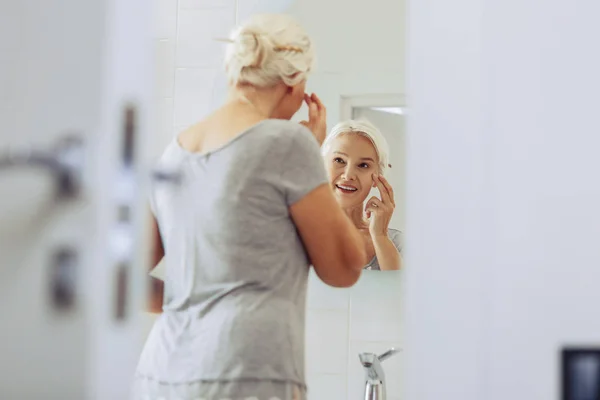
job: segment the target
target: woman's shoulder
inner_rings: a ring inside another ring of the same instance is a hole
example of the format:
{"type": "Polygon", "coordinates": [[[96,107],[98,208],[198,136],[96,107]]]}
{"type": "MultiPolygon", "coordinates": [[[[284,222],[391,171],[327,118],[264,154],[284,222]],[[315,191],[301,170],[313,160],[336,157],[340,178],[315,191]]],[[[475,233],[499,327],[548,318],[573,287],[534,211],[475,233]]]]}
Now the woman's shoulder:
{"type": "Polygon", "coordinates": [[[403,232],[397,229],[392,228],[388,228],[388,236],[392,241],[395,245],[399,251],[401,251],[403,246],[403,232]]]}
{"type": "MultiPolygon", "coordinates": [[[[402,253],[403,243],[403,234],[400,230],[392,228],[388,228],[388,236],[394,244],[398,251],[398,252],[402,253]]],[[[380,270],[380,268],[377,257],[375,255],[372,260],[364,267],[364,269],[371,270],[380,270]]]]}
{"type": "Polygon", "coordinates": [[[312,132],[304,126],[298,123],[287,120],[277,119],[268,119],[258,126],[258,128],[271,134],[281,140],[290,140],[295,141],[297,140],[309,139],[313,137],[312,132]]]}
{"type": "Polygon", "coordinates": [[[393,228],[388,228],[388,236],[391,237],[395,237],[402,236],[403,232],[400,230],[393,228]]]}
{"type": "Polygon", "coordinates": [[[320,149],[317,141],[311,131],[301,124],[285,120],[269,119],[254,127],[262,132],[255,136],[257,141],[263,144],[261,152],[272,154],[281,152],[288,156],[292,156],[294,152],[301,155],[314,154],[320,156],[320,149]]]}

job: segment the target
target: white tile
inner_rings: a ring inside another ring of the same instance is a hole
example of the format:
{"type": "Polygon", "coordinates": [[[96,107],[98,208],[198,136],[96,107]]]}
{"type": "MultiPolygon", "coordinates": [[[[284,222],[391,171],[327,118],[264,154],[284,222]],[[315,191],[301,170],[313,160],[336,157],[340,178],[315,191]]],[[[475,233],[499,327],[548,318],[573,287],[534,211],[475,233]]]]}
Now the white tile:
{"type": "Polygon", "coordinates": [[[153,21],[153,30],[155,38],[164,39],[173,39],[176,37],[177,27],[177,0],[154,0],[153,21]]]}
{"type": "MultiPolygon", "coordinates": [[[[367,26],[351,22],[347,19],[354,19],[355,15],[348,15],[344,9],[363,2],[347,1],[343,3],[336,1],[321,1],[317,7],[307,1],[295,1],[290,7],[289,13],[305,28],[315,44],[315,50],[319,71],[340,72],[350,69],[349,64],[353,63],[360,53],[347,53],[347,49],[352,47],[352,43],[346,43],[346,37],[350,36],[349,32],[357,31],[356,26],[367,26]],[[331,15],[339,16],[336,23],[332,23],[331,15]],[[340,50],[344,51],[343,55],[340,50]]],[[[368,7],[364,6],[364,14],[369,14],[368,7]]],[[[363,76],[363,80],[369,77],[363,76]]]]}
{"type": "Polygon", "coordinates": [[[336,288],[329,286],[322,282],[313,269],[312,268],[309,275],[307,299],[307,307],[311,309],[320,309],[339,310],[347,312],[349,307],[349,290],[345,288],[336,288]]]}
{"type": "MultiPolygon", "coordinates": [[[[399,348],[399,343],[395,342],[364,342],[352,341],[349,346],[348,383],[348,400],[364,400],[365,375],[364,370],[359,360],[358,354],[364,352],[370,352],[380,355],[392,347],[399,348]]],[[[384,361],[383,366],[386,378],[386,386],[388,399],[399,398],[401,394],[402,374],[402,353],[399,353],[384,361]]]]}
{"type": "Polygon", "coordinates": [[[168,39],[163,39],[155,41],[155,65],[156,85],[157,97],[173,97],[174,93],[175,67],[175,44],[174,40],[168,39]]]}
{"type": "Polygon", "coordinates": [[[347,365],[348,335],[347,336],[348,325],[347,312],[343,311],[317,310],[308,309],[306,321],[306,370],[311,373],[321,373],[346,374],[347,365]]]}
{"type": "Polygon", "coordinates": [[[216,8],[222,8],[226,7],[235,8],[235,0],[179,0],[179,7],[182,9],[193,9],[216,8]]]}
{"type": "Polygon", "coordinates": [[[148,141],[149,151],[150,158],[154,161],[158,159],[173,136],[173,126],[172,122],[173,118],[173,98],[155,98],[149,111],[152,119],[152,123],[148,131],[150,137],[148,141]]]}
{"type": "Polygon", "coordinates": [[[157,124],[158,128],[157,136],[153,144],[156,148],[156,155],[160,156],[173,137],[173,98],[164,98],[159,102],[158,113],[159,120],[157,124]]]}
{"type": "Polygon", "coordinates": [[[220,106],[225,103],[228,95],[229,87],[227,83],[227,78],[223,69],[217,71],[214,81],[214,85],[211,100],[211,104],[216,107],[220,106]]]}
{"type": "Polygon", "coordinates": [[[405,93],[404,73],[400,70],[393,70],[391,71],[376,71],[360,72],[344,71],[340,76],[340,95],[347,96],[361,94],[369,94],[373,93],[382,94],[400,94],[405,93]],[[378,77],[375,79],[364,79],[365,74],[378,77]]]}
{"type": "Polygon", "coordinates": [[[344,400],[348,397],[346,396],[347,386],[347,380],[345,374],[307,374],[307,383],[308,387],[307,400],[322,400],[326,399],[333,400],[344,400]]]}
{"type": "Polygon", "coordinates": [[[235,10],[232,8],[217,8],[215,9],[183,9],[179,11],[178,22],[177,47],[176,62],[177,67],[218,67],[223,65],[225,44],[216,40],[219,38],[227,38],[235,23],[235,10]]]}
{"type": "Polygon", "coordinates": [[[295,1],[290,11],[306,28],[316,43],[316,48],[320,66],[326,71],[359,71],[363,74],[360,80],[365,81],[381,79],[375,74],[382,69],[397,70],[402,69],[404,62],[404,43],[406,27],[404,15],[405,1],[387,1],[377,2],[377,6],[368,2],[352,1],[336,1],[322,1],[317,4],[307,1],[295,1]],[[336,23],[332,23],[332,15],[338,16],[336,23]],[[368,7],[378,10],[370,11],[368,7]]]}
{"type": "Polygon", "coordinates": [[[174,126],[173,129],[174,137],[175,137],[180,133],[185,130],[188,126],[182,125],[180,126],[174,126]]]}
{"type": "Polygon", "coordinates": [[[285,13],[294,1],[292,0],[238,0],[238,21],[242,22],[250,16],[254,14],[271,13],[285,13]]]}
{"type": "Polygon", "coordinates": [[[350,340],[401,342],[402,338],[401,291],[401,279],[402,274],[397,271],[364,271],[358,283],[351,288],[350,299],[350,340]]]}
{"type": "Polygon", "coordinates": [[[176,69],[175,78],[174,119],[174,126],[188,126],[200,120],[214,109],[215,105],[212,100],[215,86],[215,79],[219,75],[219,71],[212,69],[188,68],[176,69]]]}

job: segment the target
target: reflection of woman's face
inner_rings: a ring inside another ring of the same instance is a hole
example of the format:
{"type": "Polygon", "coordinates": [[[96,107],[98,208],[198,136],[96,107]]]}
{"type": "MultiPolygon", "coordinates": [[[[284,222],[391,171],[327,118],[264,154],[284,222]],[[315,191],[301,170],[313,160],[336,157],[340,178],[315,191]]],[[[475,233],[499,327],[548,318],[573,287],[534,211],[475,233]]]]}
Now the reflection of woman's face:
{"type": "Polygon", "coordinates": [[[343,208],[358,206],[362,205],[368,195],[373,185],[372,175],[379,172],[377,153],[371,141],[367,138],[358,134],[341,134],[331,141],[330,147],[325,157],[325,165],[338,202],[343,208]]]}

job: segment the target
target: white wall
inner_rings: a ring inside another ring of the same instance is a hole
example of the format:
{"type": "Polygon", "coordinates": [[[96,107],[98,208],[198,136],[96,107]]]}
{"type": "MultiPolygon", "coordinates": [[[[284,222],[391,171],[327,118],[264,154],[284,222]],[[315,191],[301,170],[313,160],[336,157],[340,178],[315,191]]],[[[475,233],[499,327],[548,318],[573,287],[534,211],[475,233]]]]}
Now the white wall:
{"type": "Polygon", "coordinates": [[[221,69],[224,46],[213,38],[226,37],[235,24],[236,15],[235,0],[154,0],[155,19],[154,23],[155,33],[157,86],[156,101],[158,134],[156,139],[156,154],[160,152],[176,132],[200,119],[210,110],[223,78],[221,69]]]}
{"type": "MultiPolygon", "coordinates": [[[[394,0],[376,0],[365,4],[356,2],[304,0],[298,2],[270,0],[237,0],[237,14],[234,0],[155,0],[157,13],[155,20],[159,91],[156,96],[160,132],[156,141],[157,155],[176,132],[201,118],[223,100],[226,88],[221,70],[222,45],[211,39],[226,36],[237,18],[242,19],[254,12],[290,12],[310,31],[317,45],[318,66],[308,83],[307,90],[316,92],[328,106],[328,124],[332,126],[339,121],[341,96],[368,94],[403,94],[404,58],[402,49],[404,34],[403,14],[404,2],[394,0]]],[[[334,289],[324,286],[312,273],[310,278],[307,318],[307,371],[310,400],[335,399],[357,400],[362,398],[363,372],[358,360],[358,353],[365,351],[382,352],[391,347],[402,347],[400,314],[398,310],[400,299],[400,273],[375,272],[365,275],[358,285],[349,290],[334,289]]],[[[389,400],[398,400],[400,391],[399,373],[402,356],[384,362],[389,378],[389,400]]],[[[306,110],[302,109],[298,118],[306,118],[306,110]]],[[[148,317],[149,326],[154,318],[148,317]]]]}
{"type": "Polygon", "coordinates": [[[408,119],[408,225],[409,229],[406,280],[406,398],[424,400],[440,399],[489,400],[559,399],[559,350],[563,344],[599,344],[600,267],[600,208],[598,110],[600,58],[597,51],[600,27],[597,23],[600,5],[597,1],[462,0],[450,1],[410,2],[409,83],[410,113],[408,119]]]}

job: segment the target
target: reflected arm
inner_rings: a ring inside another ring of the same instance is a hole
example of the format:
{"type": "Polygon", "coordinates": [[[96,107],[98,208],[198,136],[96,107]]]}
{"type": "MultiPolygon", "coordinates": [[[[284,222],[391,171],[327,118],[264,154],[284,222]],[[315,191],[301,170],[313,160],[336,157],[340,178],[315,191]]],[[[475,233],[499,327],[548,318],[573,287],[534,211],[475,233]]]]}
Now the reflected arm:
{"type": "Polygon", "coordinates": [[[381,270],[399,270],[401,267],[402,261],[400,253],[393,241],[386,235],[373,237],[373,243],[377,259],[381,270]]]}

